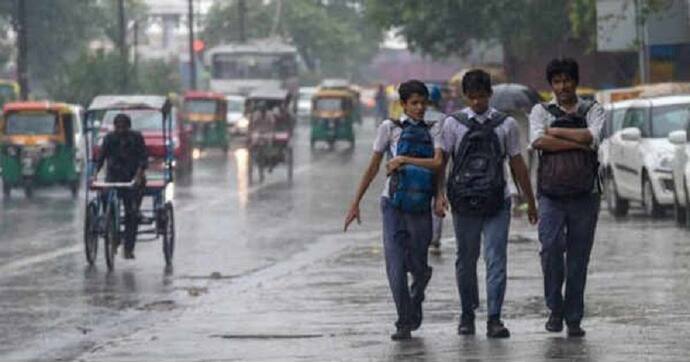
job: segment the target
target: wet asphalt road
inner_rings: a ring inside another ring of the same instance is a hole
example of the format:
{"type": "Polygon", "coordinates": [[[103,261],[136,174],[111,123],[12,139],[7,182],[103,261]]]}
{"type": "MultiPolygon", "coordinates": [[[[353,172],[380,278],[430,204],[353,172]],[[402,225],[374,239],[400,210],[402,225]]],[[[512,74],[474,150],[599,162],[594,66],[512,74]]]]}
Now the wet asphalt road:
{"type": "MultiPolygon", "coordinates": [[[[635,214],[624,220],[614,221],[603,211],[593,258],[587,296],[588,338],[578,342],[542,332],[544,315],[535,229],[515,220],[510,247],[508,291],[504,316],[514,335],[509,341],[486,341],[480,321],[477,337],[466,339],[455,336],[458,302],[452,274],[454,246],[446,239],[442,256],[431,259],[435,274],[427,296],[425,324],[410,343],[396,345],[388,340],[395,314],[385,280],[379,237],[378,197],[382,179],[377,180],[362,206],[364,224],[345,235],[340,232],[342,217],[369,155],[374,126],[367,123],[358,129],[356,150],[342,144],[334,151],[308,151],[308,128],[299,127],[296,142],[295,182],[287,183],[285,167],[276,168],[260,186],[246,183],[246,152],[238,147],[226,155],[212,151],[199,156],[190,185],[176,185],[177,246],[173,270],[165,270],[160,242],[138,243],[135,261],[117,260],[115,271],[108,274],[101,254],[95,268],[86,267],[81,239],[83,200],[72,201],[65,189],[40,190],[30,202],[20,194],[3,201],[0,213],[0,360],[279,360],[443,360],[463,358],[478,360],[580,360],[587,361],[650,360],[689,361],[690,311],[690,239],[687,232],[675,228],[671,220],[651,221],[635,214]]],[[[446,238],[452,235],[446,222],[446,238]]]]}

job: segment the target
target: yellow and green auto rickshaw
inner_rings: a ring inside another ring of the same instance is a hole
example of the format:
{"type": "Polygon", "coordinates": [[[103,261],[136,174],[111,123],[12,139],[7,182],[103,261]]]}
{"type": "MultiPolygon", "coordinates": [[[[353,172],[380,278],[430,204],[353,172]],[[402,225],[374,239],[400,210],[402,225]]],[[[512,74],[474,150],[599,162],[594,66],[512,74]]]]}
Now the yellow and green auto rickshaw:
{"type": "Polygon", "coordinates": [[[19,99],[19,91],[20,89],[18,83],[10,80],[6,80],[0,79],[0,108],[3,107],[5,103],[15,101],[19,99]]]}
{"type": "Polygon", "coordinates": [[[67,186],[75,198],[78,192],[83,159],[81,112],[81,107],[61,103],[41,102],[9,102],[3,108],[3,116],[0,122],[0,166],[2,170],[3,192],[5,197],[9,198],[12,188],[23,188],[26,196],[30,198],[35,187],[59,184],[67,186]]]}
{"type": "Polygon", "coordinates": [[[354,111],[355,103],[351,92],[344,90],[334,90],[320,90],[313,96],[312,101],[311,130],[311,148],[315,147],[316,142],[321,141],[327,142],[331,150],[334,146],[336,141],[341,140],[347,140],[353,148],[355,144],[355,139],[353,129],[353,122],[357,112],[354,111]]]}
{"type": "Polygon", "coordinates": [[[349,92],[352,98],[352,112],[353,114],[352,121],[358,124],[362,124],[363,110],[361,99],[361,89],[344,79],[324,79],[319,86],[319,90],[339,90],[349,92]]]}
{"type": "Polygon", "coordinates": [[[202,91],[188,91],[184,97],[184,120],[192,129],[192,142],[194,147],[205,148],[220,148],[226,151],[229,147],[227,124],[227,101],[224,95],[219,93],[202,91]]]}

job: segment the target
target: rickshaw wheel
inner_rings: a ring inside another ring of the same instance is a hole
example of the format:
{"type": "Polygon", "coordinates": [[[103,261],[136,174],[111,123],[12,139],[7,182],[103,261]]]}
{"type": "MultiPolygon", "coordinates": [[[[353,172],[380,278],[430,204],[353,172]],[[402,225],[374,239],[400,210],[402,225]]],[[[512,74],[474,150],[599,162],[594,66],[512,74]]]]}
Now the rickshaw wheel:
{"type": "Polygon", "coordinates": [[[163,252],[166,264],[166,266],[172,265],[172,260],[174,251],[175,233],[174,213],[174,209],[172,203],[166,202],[164,209],[165,215],[164,219],[163,248],[163,252]]]}
{"type": "Polygon", "coordinates": [[[286,151],[286,159],[288,171],[288,180],[291,182],[293,179],[293,151],[291,147],[287,147],[285,153],[286,151]]]}
{"type": "Polygon", "coordinates": [[[11,185],[5,182],[3,182],[3,196],[6,198],[10,197],[11,191],[11,185]]]}
{"type": "Polygon", "coordinates": [[[97,259],[98,239],[98,209],[97,205],[90,202],[86,209],[86,212],[84,226],[84,235],[85,253],[88,264],[93,265],[97,259]]]}
{"type": "Polygon", "coordinates": [[[119,210],[114,203],[110,208],[108,215],[106,215],[106,220],[104,240],[104,254],[108,270],[113,270],[114,268],[115,255],[119,241],[119,227],[117,213],[119,210]]]}

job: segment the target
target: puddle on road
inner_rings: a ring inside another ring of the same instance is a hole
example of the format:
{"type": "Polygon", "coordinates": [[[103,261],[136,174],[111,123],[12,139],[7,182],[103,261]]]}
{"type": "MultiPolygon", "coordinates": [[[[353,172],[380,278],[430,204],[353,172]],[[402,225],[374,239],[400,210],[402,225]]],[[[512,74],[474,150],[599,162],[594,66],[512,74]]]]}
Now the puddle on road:
{"type": "Polygon", "coordinates": [[[322,338],[325,336],[322,334],[221,334],[219,335],[211,335],[210,338],[235,339],[257,339],[261,340],[282,339],[309,339],[322,338]]]}

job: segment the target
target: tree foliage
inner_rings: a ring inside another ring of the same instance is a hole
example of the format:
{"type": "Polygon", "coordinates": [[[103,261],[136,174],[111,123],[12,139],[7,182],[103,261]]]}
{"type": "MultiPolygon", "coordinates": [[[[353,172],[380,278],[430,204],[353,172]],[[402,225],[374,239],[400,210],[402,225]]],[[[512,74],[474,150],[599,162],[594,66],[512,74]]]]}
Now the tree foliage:
{"type": "MultiPolygon", "coordinates": [[[[369,19],[386,28],[398,29],[412,47],[432,55],[442,57],[463,53],[471,40],[499,41],[504,47],[506,53],[518,56],[525,55],[553,45],[566,38],[574,36],[569,19],[573,1],[577,0],[556,1],[550,0],[487,0],[483,1],[461,0],[439,0],[432,4],[411,0],[404,0],[393,2],[382,0],[366,0],[366,8],[369,19]]],[[[595,2],[587,0],[577,2],[591,4],[595,2]]]]}

